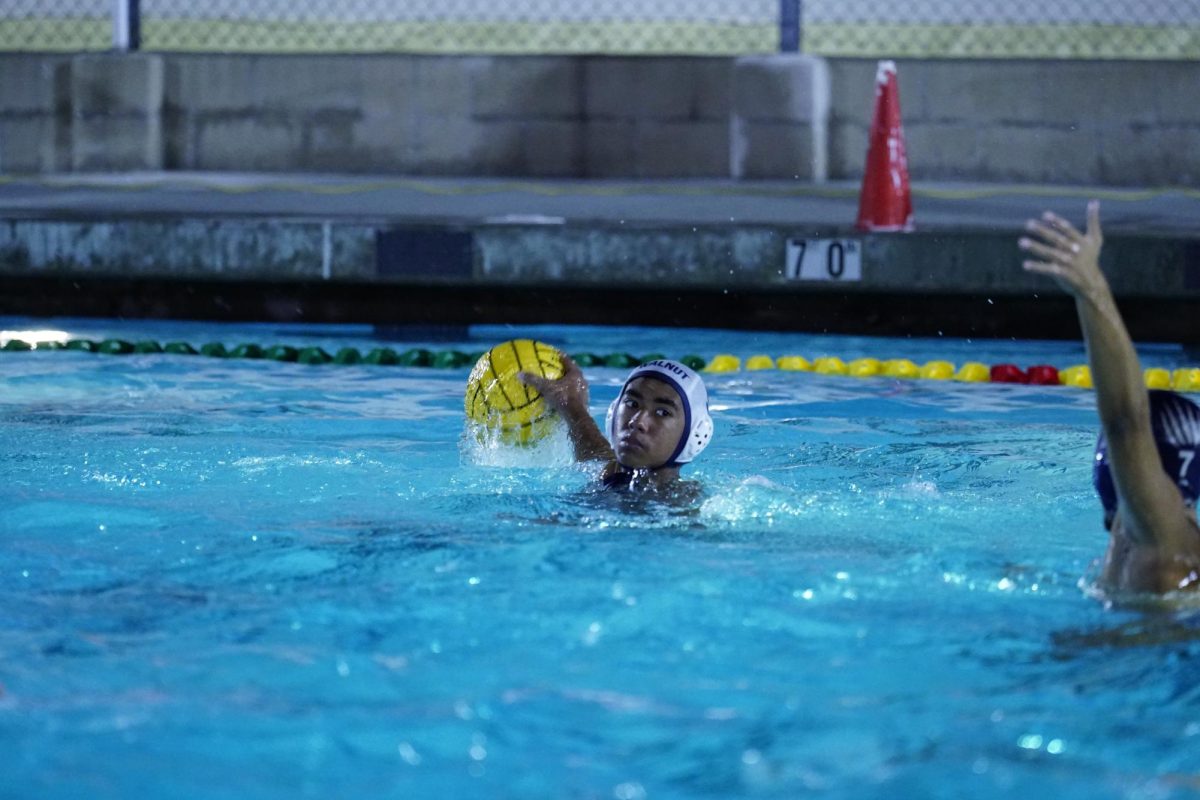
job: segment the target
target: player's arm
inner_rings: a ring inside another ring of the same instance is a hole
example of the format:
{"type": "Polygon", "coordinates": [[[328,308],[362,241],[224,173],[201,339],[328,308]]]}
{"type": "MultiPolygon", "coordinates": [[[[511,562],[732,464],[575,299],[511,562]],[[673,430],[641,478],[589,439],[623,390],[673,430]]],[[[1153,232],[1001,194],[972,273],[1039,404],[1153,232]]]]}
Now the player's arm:
{"type": "Polygon", "coordinates": [[[580,368],[569,356],[560,353],[564,374],[555,380],[523,372],[518,375],[520,380],[540,393],[549,405],[555,409],[566,422],[574,450],[575,458],[579,461],[609,461],[615,468],[616,460],[614,452],[589,412],[589,391],[587,382],[580,368]]]}
{"type": "Polygon", "coordinates": [[[1087,231],[1082,233],[1065,220],[1050,212],[1026,224],[1032,236],[1020,240],[1019,245],[1035,258],[1024,262],[1025,270],[1053,277],[1074,298],[1088,354],[1101,424],[1107,441],[1110,462],[1126,533],[1134,543],[1172,548],[1190,533],[1178,490],[1162,468],[1152,434],[1148,397],[1136,352],[1098,262],[1102,241],[1098,202],[1089,202],[1087,231]]]}

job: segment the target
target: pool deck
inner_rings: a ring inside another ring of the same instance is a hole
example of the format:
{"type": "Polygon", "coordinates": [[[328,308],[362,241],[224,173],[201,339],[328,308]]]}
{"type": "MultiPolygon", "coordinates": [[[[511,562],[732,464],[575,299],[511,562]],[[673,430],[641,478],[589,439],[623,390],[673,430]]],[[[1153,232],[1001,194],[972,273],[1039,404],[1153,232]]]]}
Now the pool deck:
{"type": "Polygon", "coordinates": [[[1027,218],[1049,208],[1080,221],[1088,198],[1100,198],[1106,234],[1106,269],[1137,334],[1149,339],[1187,341],[1200,300],[1200,190],[915,183],[915,232],[864,234],[853,230],[858,204],[858,184],[724,181],[565,181],[333,175],[166,173],[78,174],[0,179],[0,313],[56,313],[304,319],[378,322],[590,322],[608,319],[596,309],[601,294],[633,322],[658,313],[666,324],[932,334],[945,330],[983,335],[1077,336],[1069,302],[1044,280],[1021,272],[1015,242],[1027,218]],[[861,268],[838,277],[789,275],[797,241],[817,247],[840,241],[861,249],[861,268]]]}
{"type": "MultiPolygon", "coordinates": [[[[0,215],[9,219],[92,219],[140,217],[211,218],[230,217],[383,220],[395,223],[475,223],[525,217],[563,218],[568,223],[641,223],[675,225],[753,224],[811,226],[851,229],[858,209],[858,183],[834,182],[819,185],[773,181],[556,181],[250,173],[160,173],[74,174],[0,178],[0,215]]],[[[1047,207],[1082,216],[1083,203],[1094,196],[1103,202],[1106,225],[1111,231],[1196,236],[1200,209],[1200,190],[916,183],[912,189],[918,227],[932,231],[1017,231],[1032,211],[1047,207]]]]}

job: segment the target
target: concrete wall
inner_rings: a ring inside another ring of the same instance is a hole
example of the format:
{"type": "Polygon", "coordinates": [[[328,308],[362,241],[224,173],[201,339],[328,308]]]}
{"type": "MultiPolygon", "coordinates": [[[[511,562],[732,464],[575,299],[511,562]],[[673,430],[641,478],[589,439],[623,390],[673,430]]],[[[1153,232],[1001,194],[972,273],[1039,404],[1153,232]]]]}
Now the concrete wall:
{"type": "MultiPolygon", "coordinates": [[[[420,237],[451,232],[466,239],[463,274],[431,267],[428,258],[408,262],[406,270],[386,271],[381,262],[380,227],[368,223],[230,217],[225,219],[37,220],[0,220],[0,275],[71,275],[103,277],[311,280],[476,280],[501,284],[687,287],[774,287],[782,291],[831,284],[800,281],[784,277],[786,241],[797,233],[794,226],[753,224],[640,226],[596,223],[573,225],[415,225],[389,229],[420,237]]],[[[889,291],[920,294],[946,292],[1063,296],[1044,278],[1018,269],[1013,232],[882,234],[862,237],[862,280],[838,284],[848,291],[889,291]]],[[[1120,297],[1200,299],[1200,243],[1195,239],[1107,233],[1103,263],[1114,292],[1120,297]],[[1148,269],[1120,269],[1123,264],[1144,264],[1148,269]]]]}
{"type": "MultiPolygon", "coordinates": [[[[909,165],[915,179],[1133,186],[1194,186],[1200,183],[1200,62],[960,61],[901,61],[897,67],[909,165]]],[[[861,99],[873,91],[875,62],[836,60],[830,62],[832,105],[829,152],[831,176],[852,177],[861,173],[871,110],[861,99]]]]}
{"type": "MultiPolygon", "coordinates": [[[[786,56],[740,58],[594,57],[289,56],[148,54],[0,55],[0,173],[135,170],[315,171],[532,177],[618,178],[853,179],[861,175],[872,105],[874,62],[786,56]]],[[[1200,174],[1200,63],[980,61],[908,61],[899,64],[901,100],[913,179],[1119,185],[1196,185],[1200,174]]]]}

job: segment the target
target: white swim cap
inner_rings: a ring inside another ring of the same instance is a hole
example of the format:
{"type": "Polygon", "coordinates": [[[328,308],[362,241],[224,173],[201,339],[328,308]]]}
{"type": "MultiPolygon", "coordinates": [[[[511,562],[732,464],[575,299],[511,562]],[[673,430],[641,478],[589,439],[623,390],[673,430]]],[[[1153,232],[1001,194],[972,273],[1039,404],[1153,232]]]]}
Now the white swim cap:
{"type": "Polygon", "coordinates": [[[685,431],[672,456],[663,466],[672,466],[690,462],[705,449],[711,439],[713,431],[713,422],[709,412],[707,391],[700,374],[681,363],[673,360],[654,360],[636,367],[627,377],[617,398],[611,403],[607,413],[605,426],[610,442],[616,443],[616,423],[617,411],[627,386],[635,379],[641,377],[650,377],[672,386],[681,398],[684,413],[685,431]]]}

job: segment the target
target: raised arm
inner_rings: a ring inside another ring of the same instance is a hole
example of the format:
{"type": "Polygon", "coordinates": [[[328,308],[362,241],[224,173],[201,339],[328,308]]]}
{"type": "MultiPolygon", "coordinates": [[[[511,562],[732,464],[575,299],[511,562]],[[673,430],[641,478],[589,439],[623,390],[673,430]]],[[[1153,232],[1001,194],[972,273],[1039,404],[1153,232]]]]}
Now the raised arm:
{"type": "Polygon", "coordinates": [[[610,444],[601,432],[589,411],[589,390],[587,382],[580,368],[568,355],[560,353],[564,371],[561,378],[554,380],[523,372],[518,376],[522,382],[538,391],[545,399],[566,421],[576,460],[581,461],[608,461],[610,470],[616,470],[616,457],[610,444]]]}
{"type": "Polygon", "coordinates": [[[1081,233],[1066,220],[1050,212],[1026,224],[1031,236],[1020,240],[1019,246],[1035,258],[1023,262],[1025,270],[1053,277],[1075,299],[1095,389],[1098,412],[1106,441],[1125,534],[1135,544],[1156,546],[1169,552],[1181,552],[1187,537],[1194,536],[1177,488],[1162,468],[1152,433],[1148,398],[1138,358],[1098,261],[1103,240],[1097,201],[1088,204],[1087,232],[1081,233]]]}

